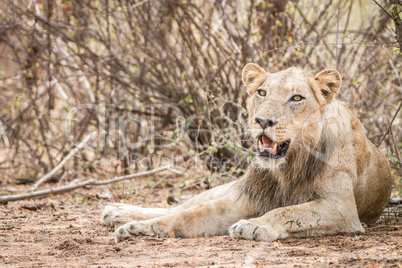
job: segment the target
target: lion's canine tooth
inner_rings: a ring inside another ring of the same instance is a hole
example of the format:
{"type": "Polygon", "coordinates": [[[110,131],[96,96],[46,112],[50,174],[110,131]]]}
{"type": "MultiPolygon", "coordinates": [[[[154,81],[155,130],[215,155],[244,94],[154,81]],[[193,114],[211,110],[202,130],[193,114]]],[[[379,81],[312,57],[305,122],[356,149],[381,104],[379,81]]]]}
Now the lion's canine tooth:
{"type": "Polygon", "coordinates": [[[277,148],[277,144],[276,142],[272,150],[273,155],[274,154],[276,154],[277,148]]]}

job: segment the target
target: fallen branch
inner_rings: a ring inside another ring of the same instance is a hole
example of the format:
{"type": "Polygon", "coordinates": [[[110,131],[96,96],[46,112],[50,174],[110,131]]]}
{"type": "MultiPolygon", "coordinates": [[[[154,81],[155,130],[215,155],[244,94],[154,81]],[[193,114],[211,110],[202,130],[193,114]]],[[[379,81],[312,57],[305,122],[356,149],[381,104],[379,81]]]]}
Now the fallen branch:
{"type": "Polygon", "coordinates": [[[168,170],[178,174],[182,174],[181,172],[171,168],[171,164],[167,166],[143,172],[130,175],[122,176],[113,178],[113,179],[101,181],[96,181],[93,179],[77,183],[71,183],[67,185],[60,187],[32,192],[24,194],[5,196],[0,196],[0,204],[5,202],[23,200],[33,198],[42,198],[50,195],[54,195],[64,193],[78,188],[82,188],[86,186],[96,186],[109,184],[117,182],[124,180],[153,174],[161,171],[168,170]]]}
{"type": "Polygon", "coordinates": [[[86,136],[77,146],[77,147],[72,150],[56,167],[36,182],[31,189],[31,191],[35,191],[39,186],[48,180],[58,171],[65,165],[67,161],[75,155],[79,150],[85,146],[88,141],[94,137],[97,133],[97,131],[94,131],[86,136]]]}
{"type": "Polygon", "coordinates": [[[10,230],[16,228],[15,226],[8,226],[4,227],[0,227],[0,230],[10,230]]]}
{"type": "Polygon", "coordinates": [[[0,217],[0,220],[5,220],[14,219],[27,218],[27,216],[6,216],[4,217],[0,217]]]}

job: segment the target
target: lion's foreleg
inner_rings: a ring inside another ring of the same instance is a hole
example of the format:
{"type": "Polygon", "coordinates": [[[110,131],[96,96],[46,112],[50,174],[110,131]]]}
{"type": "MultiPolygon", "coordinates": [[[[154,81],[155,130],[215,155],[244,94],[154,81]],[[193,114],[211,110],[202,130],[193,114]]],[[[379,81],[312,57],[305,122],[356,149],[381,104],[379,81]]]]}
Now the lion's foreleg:
{"type": "Polygon", "coordinates": [[[116,242],[118,242],[132,236],[143,235],[157,235],[163,237],[190,237],[207,236],[227,234],[229,226],[243,218],[249,218],[250,211],[242,200],[237,200],[232,194],[227,196],[200,204],[190,208],[178,211],[168,215],[157,218],[144,221],[136,221],[130,222],[118,228],[115,233],[116,242]]]}
{"type": "Polygon", "coordinates": [[[237,182],[232,182],[227,184],[216,187],[210,190],[204,192],[193,197],[179,206],[170,209],[160,208],[142,208],[142,207],[125,204],[119,204],[119,203],[107,205],[102,213],[101,218],[107,225],[116,227],[133,220],[139,221],[146,220],[166,215],[195,206],[208,201],[217,199],[227,194],[231,191],[230,188],[237,182]]]}
{"type": "Polygon", "coordinates": [[[170,213],[169,209],[159,208],[144,208],[132,205],[124,204],[120,203],[111,204],[106,206],[101,215],[101,219],[105,222],[106,225],[111,226],[119,226],[130,221],[135,220],[145,220],[166,215],[170,213]]]}
{"type": "Polygon", "coordinates": [[[242,239],[271,241],[288,237],[300,237],[333,234],[339,232],[347,232],[364,231],[358,217],[355,205],[351,201],[352,208],[348,205],[338,203],[345,200],[317,200],[298,205],[280,208],[271,211],[260,217],[247,220],[241,220],[230,227],[229,233],[234,238],[242,238],[242,239]]]}

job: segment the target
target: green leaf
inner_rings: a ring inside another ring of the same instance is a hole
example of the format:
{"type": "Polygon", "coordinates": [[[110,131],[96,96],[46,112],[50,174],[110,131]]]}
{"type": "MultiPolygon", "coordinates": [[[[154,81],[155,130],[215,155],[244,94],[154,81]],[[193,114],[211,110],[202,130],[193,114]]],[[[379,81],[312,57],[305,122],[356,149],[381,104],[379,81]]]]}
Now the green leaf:
{"type": "Polygon", "coordinates": [[[389,9],[389,12],[397,13],[397,5],[396,4],[392,4],[389,9]]]}

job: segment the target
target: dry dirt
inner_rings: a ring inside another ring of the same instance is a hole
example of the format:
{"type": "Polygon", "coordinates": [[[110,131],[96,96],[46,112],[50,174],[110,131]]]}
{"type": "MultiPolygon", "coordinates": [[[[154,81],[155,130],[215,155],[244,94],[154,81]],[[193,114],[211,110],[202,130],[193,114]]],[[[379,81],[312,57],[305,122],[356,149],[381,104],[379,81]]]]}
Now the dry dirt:
{"type": "MultiPolygon", "coordinates": [[[[228,236],[188,239],[160,239],[149,237],[140,237],[117,244],[113,241],[113,231],[102,224],[99,216],[106,201],[97,199],[94,190],[90,191],[83,190],[78,195],[70,194],[34,201],[23,201],[0,205],[0,267],[265,267],[269,266],[302,267],[350,266],[355,267],[402,267],[402,225],[392,224],[370,228],[363,234],[342,234],[324,237],[314,237],[303,239],[287,239],[275,242],[257,242],[232,239],[228,236]]],[[[148,199],[153,201],[145,205],[164,206],[157,194],[148,199]]]]}

